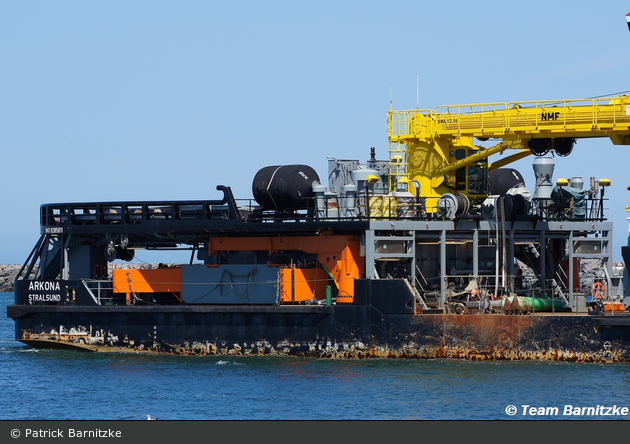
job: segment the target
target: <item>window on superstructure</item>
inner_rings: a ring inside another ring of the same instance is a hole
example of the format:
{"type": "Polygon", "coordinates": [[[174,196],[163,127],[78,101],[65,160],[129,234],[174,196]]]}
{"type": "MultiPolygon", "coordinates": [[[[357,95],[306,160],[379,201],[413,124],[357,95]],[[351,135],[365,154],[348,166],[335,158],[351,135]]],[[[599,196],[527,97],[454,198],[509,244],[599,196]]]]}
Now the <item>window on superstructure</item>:
{"type": "MultiPolygon", "coordinates": [[[[475,164],[468,166],[468,195],[487,195],[488,189],[488,176],[487,159],[482,159],[475,164]]],[[[478,153],[480,150],[471,150],[468,152],[468,156],[478,153]]]]}
{"type": "MultiPolygon", "coordinates": [[[[459,191],[466,191],[466,168],[464,167],[456,170],[455,173],[455,189],[459,191]]],[[[455,151],[455,157],[456,161],[463,160],[466,156],[466,151],[463,149],[459,149],[455,151]]]]}

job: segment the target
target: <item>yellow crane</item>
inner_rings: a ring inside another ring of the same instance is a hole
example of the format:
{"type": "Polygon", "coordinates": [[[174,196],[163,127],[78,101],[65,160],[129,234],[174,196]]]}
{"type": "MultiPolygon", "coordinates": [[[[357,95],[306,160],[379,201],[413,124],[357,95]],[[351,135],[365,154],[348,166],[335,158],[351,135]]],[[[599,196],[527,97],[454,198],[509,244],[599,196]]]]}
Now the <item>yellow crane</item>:
{"type": "Polygon", "coordinates": [[[558,100],[440,106],[432,110],[422,110],[388,111],[388,127],[390,180],[390,190],[395,190],[399,182],[409,183],[409,191],[426,198],[427,209],[434,207],[438,199],[446,193],[457,193],[466,195],[471,202],[479,202],[488,196],[488,175],[494,170],[530,155],[543,156],[551,151],[560,156],[570,155],[577,138],[608,138],[616,145],[630,145],[630,95],[621,95],[604,99],[558,100]],[[475,145],[473,139],[480,141],[497,139],[499,143],[490,147],[475,145]],[[517,151],[490,163],[489,158],[508,150],[517,151]]]}

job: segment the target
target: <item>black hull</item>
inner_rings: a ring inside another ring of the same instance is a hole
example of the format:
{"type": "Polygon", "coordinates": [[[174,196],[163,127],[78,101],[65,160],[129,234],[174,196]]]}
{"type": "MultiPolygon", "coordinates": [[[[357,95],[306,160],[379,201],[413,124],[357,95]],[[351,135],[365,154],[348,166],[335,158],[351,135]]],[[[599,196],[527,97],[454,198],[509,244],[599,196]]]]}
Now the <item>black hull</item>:
{"type": "Polygon", "coordinates": [[[123,307],[11,306],[8,315],[15,319],[17,339],[31,346],[43,348],[72,348],[94,351],[123,352],[144,352],[191,355],[269,355],[350,359],[373,358],[460,358],[472,360],[541,360],[583,362],[630,362],[630,319],[627,315],[597,316],[566,314],[540,314],[518,315],[492,314],[386,314],[371,305],[355,305],[327,307],[123,307]]]}

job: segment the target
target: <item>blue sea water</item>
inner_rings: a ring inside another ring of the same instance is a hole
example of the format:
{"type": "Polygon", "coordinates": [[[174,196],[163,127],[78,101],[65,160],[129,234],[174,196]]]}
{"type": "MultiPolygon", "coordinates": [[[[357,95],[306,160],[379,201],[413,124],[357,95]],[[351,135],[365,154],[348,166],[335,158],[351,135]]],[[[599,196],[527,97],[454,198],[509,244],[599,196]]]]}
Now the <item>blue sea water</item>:
{"type": "Polygon", "coordinates": [[[621,414],[621,408],[630,408],[630,364],[583,364],[544,362],[475,362],[455,360],[328,360],[264,357],[202,357],[154,356],[135,354],[107,354],[70,351],[32,349],[14,340],[14,321],[6,317],[6,307],[13,302],[13,293],[0,293],[0,420],[144,420],[148,415],[166,420],[395,420],[616,419],[629,420],[630,416],[621,414]],[[586,414],[576,408],[599,406],[617,408],[615,416],[586,414]],[[517,413],[509,416],[506,412],[512,404],[517,413]]]}

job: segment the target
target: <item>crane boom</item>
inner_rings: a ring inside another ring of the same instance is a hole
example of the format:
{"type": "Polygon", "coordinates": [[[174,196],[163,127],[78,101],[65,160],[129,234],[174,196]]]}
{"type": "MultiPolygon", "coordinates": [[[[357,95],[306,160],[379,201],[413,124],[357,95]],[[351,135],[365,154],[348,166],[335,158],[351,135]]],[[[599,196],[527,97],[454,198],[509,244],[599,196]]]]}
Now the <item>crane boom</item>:
{"type": "Polygon", "coordinates": [[[560,156],[570,155],[577,138],[608,138],[616,145],[630,145],[630,96],[624,95],[605,99],[559,100],[438,106],[433,110],[388,111],[388,129],[390,164],[390,189],[395,189],[397,183],[403,176],[420,186],[421,195],[434,202],[444,194],[454,192],[464,194],[475,202],[488,196],[488,175],[493,170],[530,155],[543,156],[551,151],[560,156]],[[489,164],[488,160],[492,155],[501,154],[508,149],[519,151],[489,164]],[[490,148],[474,145],[473,139],[484,141],[498,139],[498,143],[490,148]]]}

